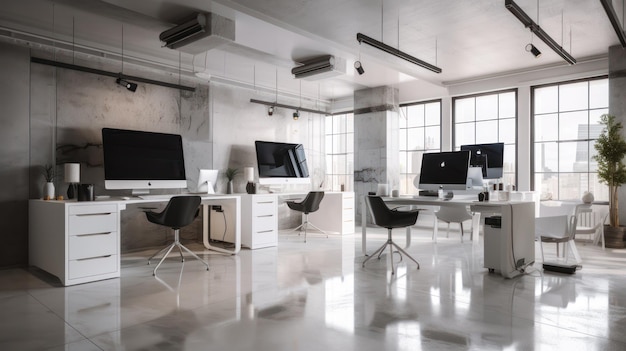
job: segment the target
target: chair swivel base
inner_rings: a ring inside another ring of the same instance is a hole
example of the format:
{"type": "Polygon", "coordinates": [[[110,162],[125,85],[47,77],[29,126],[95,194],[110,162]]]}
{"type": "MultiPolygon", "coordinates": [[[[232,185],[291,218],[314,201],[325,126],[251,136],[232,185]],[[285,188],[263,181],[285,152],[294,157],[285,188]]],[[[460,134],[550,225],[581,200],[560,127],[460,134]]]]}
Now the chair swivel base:
{"type": "Polygon", "coordinates": [[[417,264],[417,269],[421,269],[419,263],[410,255],[403,249],[396,244],[391,238],[391,229],[388,229],[388,238],[386,242],[373,253],[362,262],[362,267],[365,267],[365,263],[376,255],[379,260],[383,252],[386,247],[389,246],[389,253],[391,262],[391,266],[392,274],[395,274],[393,263],[393,249],[394,247],[403,255],[407,256],[411,260],[417,264]]]}
{"type": "Polygon", "coordinates": [[[307,231],[309,227],[310,227],[318,231],[322,234],[325,234],[327,239],[328,238],[328,234],[327,233],[308,221],[309,220],[307,220],[297,227],[292,230],[295,231],[299,231],[301,234],[304,230],[304,241],[306,244],[307,231]]]}
{"type": "Polygon", "coordinates": [[[154,254],[148,259],[148,264],[150,264],[150,260],[160,253],[166,250],[166,252],[160,260],[153,271],[153,275],[155,276],[157,270],[162,263],[165,259],[170,253],[174,247],[178,247],[181,259],[181,262],[184,262],[184,259],[182,250],[185,250],[195,258],[200,261],[206,266],[208,272],[209,266],[207,262],[203,260],[197,255],[186,247],[180,243],[179,236],[179,230],[174,230],[175,238],[173,243],[158,251],[154,254]]]}

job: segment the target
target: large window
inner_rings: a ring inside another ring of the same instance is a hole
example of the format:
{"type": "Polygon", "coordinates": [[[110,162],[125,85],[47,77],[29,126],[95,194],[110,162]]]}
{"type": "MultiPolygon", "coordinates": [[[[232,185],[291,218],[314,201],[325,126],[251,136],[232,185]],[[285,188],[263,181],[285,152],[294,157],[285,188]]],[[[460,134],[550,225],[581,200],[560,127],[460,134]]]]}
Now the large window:
{"type": "Polygon", "coordinates": [[[353,113],[347,114],[339,114],[325,117],[325,141],[326,163],[326,183],[332,191],[339,191],[344,190],[349,191],[353,191],[354,173],[354,124],[353,113]]]}
{"type": "Polygon", "coordinates": [[[453,98],[453,109],[454,127],[453,132],[454,150],[460,150],[461,145],[466,145],[504,142],[503,183],[516,185],[516,139],[517,101],[517,90],[508,90],[484,94],[453,98]]]}
{"type": "Polygon", "coordinates": [[[599,183],[597,175],[597,164],[592,158],[596,152],[594,147],[595,141],[603,129],[598,120],[602,114],[608,113],[608,78],[597,78],[588,80],[560,83],[532,88],[533,117],[533,154],[534,164],[533,189],[541,193],[541,198],[562,199],[580,199],[585,190],[593,192],[596,200],[608,200],[608,187],[599,183]]]}
{"type": "Polygon", "coordinates": [[[399,189],[401,194],[416,194],[417,190],[413,184],[414,179],[420,171],[421,166],[422,154],[426,152],[437,152],[441,151],[441,100],[399,106],[400,108],[399,136],[400,168],[400,180],[399,189]]]}

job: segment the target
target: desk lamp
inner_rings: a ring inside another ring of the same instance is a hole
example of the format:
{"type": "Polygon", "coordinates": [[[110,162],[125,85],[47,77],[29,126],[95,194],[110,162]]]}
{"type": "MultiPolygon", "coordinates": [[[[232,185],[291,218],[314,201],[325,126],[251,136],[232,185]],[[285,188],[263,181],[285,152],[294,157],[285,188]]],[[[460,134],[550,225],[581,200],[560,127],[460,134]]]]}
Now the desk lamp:
{"type": "Polygon", "coordinates": [[[80,163],[66,163],[64,166],[64,181],[69,184],[67,192],[67,199],[71,199],[75,198],[77,191],[77,185],[80,181],[80,163]]]}

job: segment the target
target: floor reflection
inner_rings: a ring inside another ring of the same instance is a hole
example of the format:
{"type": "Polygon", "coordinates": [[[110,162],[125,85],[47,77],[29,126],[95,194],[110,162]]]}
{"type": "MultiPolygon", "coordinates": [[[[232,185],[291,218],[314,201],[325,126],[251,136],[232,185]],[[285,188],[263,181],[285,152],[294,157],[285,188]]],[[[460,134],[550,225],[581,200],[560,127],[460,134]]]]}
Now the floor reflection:
{"type": "MultiPolygon", "coordinates": [[[[579,245],[584,267],[571,276],[539,271],[540,261],[524,275],[511,280],[483,269],[482,245],[453,236],[432,242],[430,231],[417,229],[409,253],[421,262],[420,269],[394,255],[397,272],[391,276],[389,257],[385,254],[361,268],[360,235],[311,239],[304,243],[287,235],[280,235],[278,247],[258,250],[244,250],[234,257],[204,251],[201,245],[190,246],[210,263],[210,271],[194,259],[182,262],[174,256],[163,263],[156,278],[145,261],[153,250],[124,255],[121,278],[63,288],[26,269],[0,270],[0,309],[4,312],[0,324],[0,350],[119,350],[256,350],[260,349],[285,350],[556,350],[564,349],[626,350],[626,335],[620,331],[626,327],[626,280],[624,276],[625,250],[602,250],[591,245],[579,245]]],[[[386,238],[386,231],[374,229],[368,237],[368,247],[378,247],[386,238]]]]}

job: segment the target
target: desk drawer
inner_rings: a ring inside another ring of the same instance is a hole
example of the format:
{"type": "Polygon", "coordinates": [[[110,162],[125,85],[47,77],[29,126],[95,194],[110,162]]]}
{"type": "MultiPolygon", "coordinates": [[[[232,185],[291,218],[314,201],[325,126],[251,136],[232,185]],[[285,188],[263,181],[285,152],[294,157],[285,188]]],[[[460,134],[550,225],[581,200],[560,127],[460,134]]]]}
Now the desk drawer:
{"type": "Polygon", "coordinates": [[[117,212],[117,205],[111,204],[93,204],[93,202],[85,202],[85,205],[76,204],[69,206],[68,210],[68,214],[71,215],[96,214],[101,213],[113,213],[117,212]]]}
{"type": "Polygon", "coordinates": [[[119,260],[117,255],[108,255],[106,256],[69,261],[69,279],[73,279],[104,274],[117,272],[118,270],[119,260]]]}
{"type": "Polygon", "coordinates": [[[104,212],[100,213],[93,213],[73,215],[69,215],[69,235],[87,234],[109,232],[116,232],[118,223],[117,212],[104,212]]]}
{"type": "Polygon", "coordinates": [[[257,232],[271,230],[275,230],[277,226],[277,220],[275,215],[267,215],[263,216],[258,216],[254,218],[254,232],[257,232]]]}
{"type": "Polygon", "coordinates": [[[69,238],[69,259],[72,260],[111,255],[116,253],[118,245],[117,242],[117,232],[107,232],[103,233],[74,235],[69,238]]]}
{"type": "Polygon", "coordinates": [[[265,231],[262,230],[252,233],[253,237],[253,242],[254,248],[264,247],[271,246],[275,246],[277,241],[277,230],[267,230],[265,231]]]}
{"type": "Polygon", "coordinates": [[[253,205],[253,209],[254,215],[258,217],[260,216],[275,215],[277,211],[276,206],[276,200],[270,197],[265,199],[255,199],[253,205]]]}

